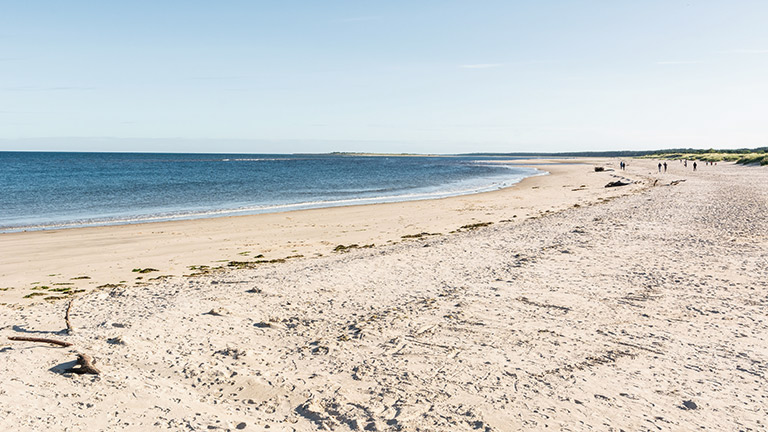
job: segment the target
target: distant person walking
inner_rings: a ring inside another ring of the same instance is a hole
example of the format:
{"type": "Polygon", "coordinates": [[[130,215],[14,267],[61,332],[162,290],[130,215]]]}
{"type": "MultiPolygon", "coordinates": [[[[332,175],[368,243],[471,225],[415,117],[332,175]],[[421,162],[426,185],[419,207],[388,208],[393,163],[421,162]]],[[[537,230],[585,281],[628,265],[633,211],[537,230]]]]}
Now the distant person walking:
{"type": "Polygon", "coordinates": [[[658,172],[660,173],[662,169],[662,165],[660,162],[658,165],[658,172]]]}
{"type": "Polygon", "coordinates": [[[667,163],[666,160],[663,164],[664,170],[665,173],[667,170],[667,163]]]}
{"type": "Polygon", "coordinates": [[[694,160],[693,165],[693,171],[696,171],[697,167],[697,164],[694,160]]]}

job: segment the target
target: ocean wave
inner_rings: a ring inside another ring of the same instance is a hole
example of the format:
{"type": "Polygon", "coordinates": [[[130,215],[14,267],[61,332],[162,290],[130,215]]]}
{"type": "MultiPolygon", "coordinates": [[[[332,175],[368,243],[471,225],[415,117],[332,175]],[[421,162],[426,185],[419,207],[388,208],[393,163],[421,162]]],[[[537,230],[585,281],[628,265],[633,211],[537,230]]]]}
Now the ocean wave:
{"type": "Polygon", "coordinates": [[[476,184],[468,187],[464,186],[460,188],[446,188],[445,185],[438,189],[409,193],[382,195],[366,197],[305,201],[292,203],[274,204],[268,204],[196,211],[165,212],[152,214],[110,218],[99,218],[72,220],[53,223],[33,224],[21,226],[0,226],[0,232],[5,233],[38,230],[45,230],[84,227],[132,224],[229,216],[253,214],[271,213],[287,211],[345,206],[409,201],[442,198],[486,192],[505,188],[513,185],[529,177],[549,174],[541,170],[529,169],[517,176],[495,180],[488,183],[476,184]]]}
{"type": "Polygon", "coordinates": [[[240,162],[250,162],[273,161],[290,161],[305,160],[300,158],[227,158],[219,160],[227,162],[229,161],[240,162]]]}

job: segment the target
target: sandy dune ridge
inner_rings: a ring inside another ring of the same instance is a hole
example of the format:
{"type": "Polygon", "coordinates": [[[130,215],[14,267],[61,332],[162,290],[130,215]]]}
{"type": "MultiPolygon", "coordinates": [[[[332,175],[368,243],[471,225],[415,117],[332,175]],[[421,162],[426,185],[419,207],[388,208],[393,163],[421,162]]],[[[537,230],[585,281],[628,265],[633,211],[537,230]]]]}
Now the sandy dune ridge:
{"type": "Polygon", "coordinates": [[[632,193],[536,216],[521,222],[498,223],[449,235],[429,236],[371,248],[189,278],[175,278],[138,287],[105,288],[76,298],[74,308],[75,335],[62,335],[64,301],[5,308],[0,322],[0,428],[23,430],[416,430],[489,431],[532,430],[766,430],[768,398],[768,169],[722,164],[692,172],[672,163],[670,173],[657,176],[652,162],[632,162],[628,175],[646,182],[632,193]],[[92,354],[104,374],[75,376],[60,372],[73,363],[76,350],[92,354]],[[4,340],[6,336],[21,335],[63,338],[76,344],[70,349],[4,340]]]}

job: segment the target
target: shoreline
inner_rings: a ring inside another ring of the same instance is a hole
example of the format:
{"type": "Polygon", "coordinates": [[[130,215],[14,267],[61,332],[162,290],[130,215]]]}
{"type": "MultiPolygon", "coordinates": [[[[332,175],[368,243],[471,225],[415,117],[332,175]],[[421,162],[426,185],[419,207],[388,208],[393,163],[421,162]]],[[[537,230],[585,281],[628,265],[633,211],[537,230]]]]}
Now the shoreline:
{"type": "MultiPolygon", "coordinates": [[[[170,222],[179,222],[214,218],[248,216],[318,209],[364,205],[397,203],[457,197],[484,193],[512,187],[527,178],[545,175],[550,173],[533,167],[534,163],[526,166],[539,171],[518,180],[509,179],[497,180],[505,186],[493,183],[468,189],[407,193],[396,195],[353,198],[281,204],[271,204],[230,209],[211,209],[198,212],[188,211],[172,214],[153,216],[149,215],[127,216],[115,219],[88,219],[84,222],[63,222],[59,224],[40,224],[36,225],[0,227],[0,235],[27,232],[65,230],[83,228],[88,228],[170,222]]],[[[511,165],[510,161],[505,161],[505,165],[511,165]]]]}
{"type": "MultiPolygon", "coordinates": [[[[674,164],[668,173],[658,174],[653,162],[629,161],[628,176],[645,178],[644,184],[611,197],[597,194],[598,188],[567,187],[569,178],[595,185],[606,178],[577,168],[559,167],[556,175],[477,199],[430,201],[415,205],[361,206],[333,212],[314,212],[349,231],[339,236],[386,234],[381,228],[394,222],[453,223],[475,217],[480,225],[527,205],[504,206],[515,198],[538,197],[526,221],[463,229],[454,235],[430,236],[320,257],[273,262],[186,278],[170,278],[142,285],[111,286],[65,301],[8,307],[0,317],[0,374],[9,378],[0,382],[0,428],[67,430],[413,430],[490,431],[559,429],[610,430],[763,430],[767,411],[760,402],[768,368],[766,308],[768,239],[768,170],[725,164],[693,171],[674,164]],[[79,353],[90,356],[100,375],[79,375],[69,371],[79,353]],[[551,209],[584,192],[595,192],[588,204],[551,209]],[[42,345],[38,335],[73,345],[55,348],[42,345]],[[353,216],[369,218],[367,230],[353,216]]],[[[392,234],[412,233],[415,227],[394,223],[392,234]]],[[[337,228],[317,225],[304,234],[330,233],[337,228]]]]}
{"type": "MultiPolygon", "coordinates": [[[[645,186],[637,185],[606,189],[604,185],[618,172],[618,159],[574,159],[511,160],[515,165],[534,167],[551,173],[526,178],[510,187],[494,191],[432,199],[306,209],[281,212],[144,223],[6,233],[0,235],[0,246],[10,258],[0,264],[0,303],[27,303],[34,300],[24,297],[65,297],[56,293],[91,290],[104,285],[140,286],[155,278],[179,277],[190,273],[191,266],[222,266],[221,262],[254,260],[258,255],[269,261],[297,255],[311,257],[332,254],[336,246],[393,244],[422,233],[439,233],[445,235],[465,225],[492,223],[517,223],[542,214],[579,205],[584,205],[636,191],[645,186]],[[591,167],[596,164],[617,170],[597,173],[591,167]],[[138,274],[132,270],[148,268],[158,271],[138,274]]],[[[623,173],[644,180],[645,173],[623,173]]]]}

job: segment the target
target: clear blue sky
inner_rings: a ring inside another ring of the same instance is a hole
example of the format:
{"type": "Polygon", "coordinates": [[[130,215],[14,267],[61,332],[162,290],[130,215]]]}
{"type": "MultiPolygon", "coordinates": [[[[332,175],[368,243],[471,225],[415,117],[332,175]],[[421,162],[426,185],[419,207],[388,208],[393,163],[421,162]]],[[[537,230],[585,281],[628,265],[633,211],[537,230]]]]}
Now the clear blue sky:
{"type": "Polygon", "coordinates": [[[295,152],[356,151],[464,152],[473,151],[558,151],[695,147],[751,147],[768,145],[768,1],[627,0],[563,1],[472,0],[390,1],[18,1],[0,1],[0,150],[103,150],[295,152]]]}

